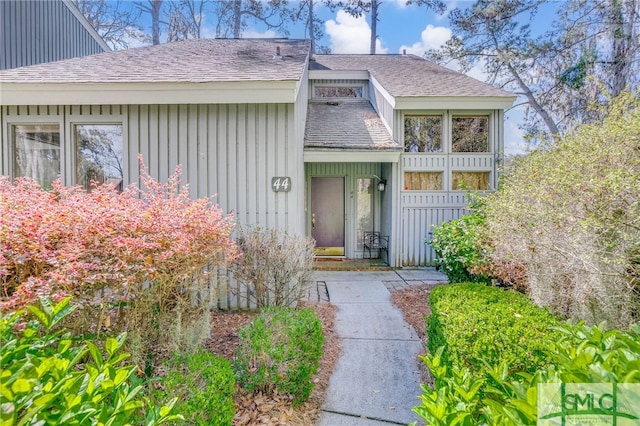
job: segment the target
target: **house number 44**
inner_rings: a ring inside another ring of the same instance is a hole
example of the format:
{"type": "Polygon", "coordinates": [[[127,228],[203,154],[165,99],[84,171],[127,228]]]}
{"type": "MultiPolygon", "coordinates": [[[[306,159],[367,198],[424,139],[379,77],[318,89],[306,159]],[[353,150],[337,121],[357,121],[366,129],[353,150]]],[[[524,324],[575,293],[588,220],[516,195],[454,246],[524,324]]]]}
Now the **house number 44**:
{"type": "Polygon", "coordinates": [[[272,190],[275,192],[287,192],[291,190],[291,178],[289,177],[273,177],[271,183],[272,190]]]}

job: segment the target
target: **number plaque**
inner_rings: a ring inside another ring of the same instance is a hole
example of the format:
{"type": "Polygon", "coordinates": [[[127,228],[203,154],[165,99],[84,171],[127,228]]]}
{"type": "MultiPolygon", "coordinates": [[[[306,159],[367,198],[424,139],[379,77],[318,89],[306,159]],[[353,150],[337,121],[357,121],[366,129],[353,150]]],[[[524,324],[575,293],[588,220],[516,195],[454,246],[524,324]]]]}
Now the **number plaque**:
{"type": "Polygon", "coordinates": [[[291,190],[291,178],[289,177],[273,177],[271,183],[272,190],[275,192],[287,192],[291,190]]]}

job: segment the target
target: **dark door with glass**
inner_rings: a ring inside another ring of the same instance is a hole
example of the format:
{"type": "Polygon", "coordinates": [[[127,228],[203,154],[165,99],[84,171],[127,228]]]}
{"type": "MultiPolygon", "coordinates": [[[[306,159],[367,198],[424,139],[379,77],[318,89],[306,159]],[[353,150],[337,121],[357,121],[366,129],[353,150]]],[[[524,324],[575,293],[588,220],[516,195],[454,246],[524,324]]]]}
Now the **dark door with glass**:
{"type": "Polygon", "coordinates": [[[345,186],[344,177],[311,177],[311,234],[316,242],[316,254],[323,256],[344,256],[345,252],[345,186]]]}

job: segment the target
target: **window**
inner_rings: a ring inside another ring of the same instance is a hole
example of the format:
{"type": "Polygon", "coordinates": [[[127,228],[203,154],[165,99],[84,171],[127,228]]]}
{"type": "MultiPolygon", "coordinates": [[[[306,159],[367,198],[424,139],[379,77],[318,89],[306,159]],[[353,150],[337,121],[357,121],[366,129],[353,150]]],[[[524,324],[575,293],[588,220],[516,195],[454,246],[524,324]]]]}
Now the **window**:
{"type": "Polygon", "coordinates": [[[489,190],[489,182],[490,172],[452,172],[452,190],[489,190]]]}
{"type": "Polygon", "coordinates": [[[488,116],[477,116],[455,117],[452,118],[452,152],[489,152],[489,135],[488,126],[489,121],[488,116]]]}
{"type": "Polygon", "coordinates": [[[76,144],[76,183],[82,186],[86,189],[90,189],[92,180],[99,184],[108,183],[116,186],[119,190],[123,190],[123,139],[122,124],[78,124],[73,127],[76,144]]]}
{"type": "Polygon", "coordinates": [[[364,232],[374,230],[373,221],[373,179],[369,178],[359,178],[357,181],[357,245],[358,249],[363,249],[363,240],[364,232]]]}
{"type": "Polygon", "coordinates": [[[442,152],[442,116],[405,116],[404,121],[404,134],[405,152],[442,152]]]}
{"type": "Polygon", "coordinates": [[[60,163],[60,133],[58,125],[44,124],[37,125],[17,125],[13,126],[14,155],[14,177],[25,176],[35,179],[44,188],[51,188],[51,183],[61,174],[60,163]]]}
{"type": "Polygon", "coordinates": [[[363,98],[363,86],[314,86],[314,97],[321,98],[363,98]]]}
{"type": "Polygon", "coordinates": [[[442,172],[404,172],[404,189],[407,190],[435,191],[439,191],[443,189],[442,176],[442,172]]]}

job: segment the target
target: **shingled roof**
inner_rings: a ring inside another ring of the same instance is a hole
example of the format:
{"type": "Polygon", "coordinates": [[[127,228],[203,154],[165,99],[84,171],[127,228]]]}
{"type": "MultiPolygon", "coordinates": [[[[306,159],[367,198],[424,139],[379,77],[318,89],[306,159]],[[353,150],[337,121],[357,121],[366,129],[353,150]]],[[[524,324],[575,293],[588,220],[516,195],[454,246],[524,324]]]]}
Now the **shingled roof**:
{"type": "Polygon", "coordinates": [[[304,73],[310,49],[310,42],[306,40],[272,39],[198,39],[110,52],[9,70],[0,71],[0,82],[31,83],[113,83],[190,82],[198,83],[211,82],[260,81],[299,81],[304,73]],[[278,48],[281,58],[275,58],[278,48]]]}
{"type": "Polygon", "coordinates": [[[307,123],[305,131],[305,148],[333,148],[364,150],[389,150],[396,151],[401,150],[401,146],[394,140],[378,115],[368,101],[344,101],[342,102],[310,102],[308,108],[307,123]]]}
{"type": "Polygon", "coordinates": [[[448,97],[477,96],[514,97],[511,93],[501,90],[463,74],[438,65],[414,55],[372,55],[341,54],[337,55],[316,55],[310,62],[310,70],[331,70],[368,71],[393,97],[444,96],[448,97]]]}

